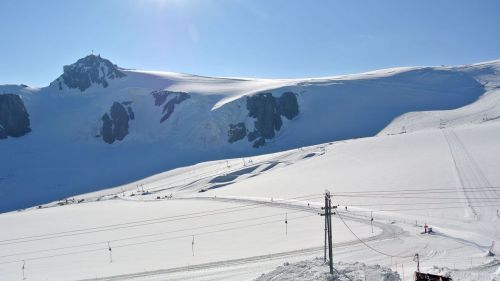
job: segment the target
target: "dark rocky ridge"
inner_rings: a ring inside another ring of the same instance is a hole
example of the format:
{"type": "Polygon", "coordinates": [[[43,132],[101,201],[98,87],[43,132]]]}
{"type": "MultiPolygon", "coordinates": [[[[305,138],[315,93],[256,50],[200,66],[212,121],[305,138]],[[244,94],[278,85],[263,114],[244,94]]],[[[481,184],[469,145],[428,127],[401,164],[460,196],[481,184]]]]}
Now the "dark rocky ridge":
{"type": "Polygon", "coordinates": [[[20,137],[25,135],[31,131],[30,124],[29,115],[22,100],[18,95],[10,94],[0,94],[0,139],[4,139],[8,137],[20,137]]]}
{"type": "Polygon", "coordinates": [[[124,77],[126,75],[119,70],[117,66],[113,64],[108,60],[94,55],[90,55],[79,60],[73,64],[64,66],[63,68],[64,72],[58,79],[54,81],[60,90],[62,90],[62,82],[70,89],[78,89],[83,92],[93,84],[98,84],[105,88],[109,85],[108,79],[111,80],[124,77]]]}
{"type": "Polygon", "coordinates": [[[283,123],[281,117],[283,116],[289,120],[290,120],[297,116],[299,112],[298,102],[296,96],[293,92],[285,92],[278,98],[274,97],[271,93],[260,93],[253,96],[247,97],[246,102],[247,102],[246,107],[248,111],[248,116],[256,119],[254,123],[254,131],[248,133],[244,123],[230,124],[228,134],[229,139],[227,140],[231,143],[243,139],[246,135],[249,142],[254,142],[252,146],[256,148],[265,145],[266,139],[270,139],[274,138],[276,132],[280,130],[283,123]]]}
{"type": "Polygon", "coordinates": [[[129,123],[130,118],[133,120],[133,113],[129,104],[127,111],[122,103],[114,102],[110,110],[109,114],[107,113],[104,114],[101,119],[103,123],[102,125],[101,134],[103,140],[107,143],[112,144],[116,140],[120,141],[124,139],[128,135],[129,123]]]}
{"type": "Polygon", "coordinates": [[[228,138],[229,136],[228,142],[232,143],[238,141],[242,139],[247,135],[247,131],[246,127],[244,123],[241,122],[237,124],[231,124],[229,125],[228,138]]]}
{"type": "Polygon", "coordinates": [[[190,94],[183,92],[175,92],[165,90],[155,91],[151,93],[155,100],[155,106],[163,106],[162,113],[163,115],[159,122],[161,123],[168,119],[174,111],[176,105],[190,98],[190,94]]]}

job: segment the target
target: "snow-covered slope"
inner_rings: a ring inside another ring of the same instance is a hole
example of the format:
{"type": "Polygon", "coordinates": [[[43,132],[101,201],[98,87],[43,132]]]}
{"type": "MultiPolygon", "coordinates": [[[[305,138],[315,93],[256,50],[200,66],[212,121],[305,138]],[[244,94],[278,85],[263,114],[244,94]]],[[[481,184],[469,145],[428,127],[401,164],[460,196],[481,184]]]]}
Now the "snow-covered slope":
{"type": "Polygon", "coordinates": [[[454,110],[438,111],[428,111],[407,113],[397,118],[379,134],[392,134],[404,131],[408,132],[413,131],[448,127],[472,123],[477,124],[493,120],[500,118],[500,62],[494,61],[467,66],[457,67],[457,71],[463,71],[472,75],[485,87],[485,93],[481,96],[479,100],[471,104],[454,110]]]}
{"type": "MultiPolygon", "coordinates": [[[[130,182],[166,170],[203,161],[262,154],[331,141],[376,135],[395,118],[407,112],[427,110],[450,110],[471,104],[488,91],[478,102],[489,96],[496,98],[496,92],[490,92],[490,83],[497,78],[498,61],[462,67],[419,67],[390,69],[354,75],[313,79],[279,80],[235,78],[215,78],[173,73],[121,69],[99,56],[90,56],[64,68],[64,73],[47,87],[38,89],[22,86],[0,86],[0,94],[9,93],[21,96],[29,116],[31,132],[21,137],[0,140],[0,195],[2,199],[0,212],[34,205],[69,196],[130,182]]],[[[489,114],[490,120],[497,115],[489,114]]],[[[390,133],[400,132],[392,129],[390,133]]]]}
{"type": "MultiPolygon", "coordinates": [[[[450,274],[458,280],[497,280],[498,258],[486,255],[492,242],[500,243],[500,217],[496,211],[500,208],[500,160],[500,121],[492,120],[481,124],[470,124],[446,128],[333,142],[266,155],[207,162],[172,170],[132,183],[21,211],[2,214],[0,220],[0,279],[13,280],[21,277],[23,263],[28,280],[253,280],[283,263],[323,256],[323,217],[317,216],[323,203],[323,191],[328,188],[332,193],[334,204],[340,205],[333,219],[334,262],[361,262],[368,265],[340,265],[339,271],[359,281],[365,276],[385,276],[397,279],[397,274],[389,274],[377,265],[388,267],[409,281],[415,268],[414,254],[419,253],[421,271],[450,274]],[[434,235],[422,235],[424,223],[433,228],[434,235]]],[[[322,278],[324,268],[317,264],[312,267],[305,262],[282,267],[260,278],[272,277],[278,274],[322,278]],[[297,266],[302,267],[306,276],[297,271],[297,266]]]]}

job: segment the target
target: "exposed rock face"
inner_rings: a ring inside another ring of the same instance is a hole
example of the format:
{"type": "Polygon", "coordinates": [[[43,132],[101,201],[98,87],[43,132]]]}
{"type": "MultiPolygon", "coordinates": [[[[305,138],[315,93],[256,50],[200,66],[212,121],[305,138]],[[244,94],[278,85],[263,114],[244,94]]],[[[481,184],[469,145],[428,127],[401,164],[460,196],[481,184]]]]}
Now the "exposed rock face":
{"type": "Polygon", "coordinates": [[[29,115],[22,100],[18,95],[10,94],[0,94],[0,139],[4,139],[8,137],[19,137],[23,136],[31,131],[30,124],[29,115]]]}
{"type": "Polygon", "coordinates": [[[127,111],[122,104],[116,102],[112,104],[111,111],[110,110],[111,116],[112,121],[113,119],[113,134],[116,140],[123,140],[128,133],[129,123],[128,125],[129,119],[128,113],[127,111]]]}
{"type": "Polygon", "coordinates": [[[247,136],[249,142],[254,142],[252,146],[256,148],[265,145],[266,141],[264,140],[274,138],[276,132],[280,130],[283,124],[281,117],[282,116],[290,120],[297,116],[299,112],[298,102],[296,96],[293,92],[285,92],[278,98],[274,97],[271,93],[261,93],[253,96],[247,97],[247,102],[246,107],[248,111],[248,116],[256,119],[254,123],[254,131],[247,133],[246,127],[243,131],[240,125],[244,123],[231,124],[228,133],[230,143],[242,139],[247,136]]]}
{"type": "Polygon", "coordinates": [[[231,143],[238,141],[246,137],[247,131],[246,127],[244,123],[241,122],[237,124],[232,124],[228,125],[230,126],[228,133],[228,141],[231,143]]]}
{"type": "Polygon", "coordinates": [[[109,116],[108,113],[105,113],[102,117],[102,121],[103,123],[101,131],[101,135],[102,137],[105,142],[110,144],[114,142],[115,140],[115,138],[113,132],[113,122],[109,116]]]}
{"type": "Polygon", "coordinates": [[[53,82],[58,86],[59,90],[63,90],[62,82],[69,88],[74,89],[78,88],[82,92],[89,88],[93,84],[98,84],[105,88],[109,85],[108,80],[111,80],[121,78],[125,76],[125,74],[119,70],[117,66],[113,64],[108,60],[94,55],[90,55],[79,60],[75,64],[68,65],[63,68],[64,72],[58,79],[53,82]]]}
{"type": "Polygon", "coordinates": [[[109,114],[107,113],[104,114],[101,119],[103,123],[102,125],[101,134],[103,140],[107,143],[111,144],[116,140],[120,141],[124,139],[128,133],[130,116],[129,117],[129,112],[133,113],[129,104],[127,111],[122,103],[114,102],[110,110],[109,114]]]}
{"type": "Polygon", "coordinates": [[[297,99],[294,93],[292,92],[286,92],[282,94],[282,96],[278,98],[278,111],[281,115],[286,117],[289,121],[290,120],[297,116],[299,112],[299,109],[297,99]]]}
{"type": "Polygon", "coordinates": [[[165,90],[155,91],[151,93],[155,100],[155,106],[163,106],[162,113],[163,115],[159,122],[161,123],[168,119],[174,111],[176,105],[190,98],[190,94],[183,92],[175,92],[165,90]]]}

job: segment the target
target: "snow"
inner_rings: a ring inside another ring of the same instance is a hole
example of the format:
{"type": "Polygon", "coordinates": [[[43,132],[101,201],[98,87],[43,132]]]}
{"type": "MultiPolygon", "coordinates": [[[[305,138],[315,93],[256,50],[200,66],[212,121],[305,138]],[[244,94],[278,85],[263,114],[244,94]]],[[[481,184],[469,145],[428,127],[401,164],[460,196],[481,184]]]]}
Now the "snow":
{"type": "MultiPolygon", "coordinates": [[[[484,255],[492,241],[498,241],[500,227],[495,212],[500,205],[498,197],[476,201],[478,217],[471,216],[464,190],[479,198],[484,191],[477,176],[478,169],[493,187],[499,185],[498,165],[500,121],[441,130],[430,130],[411,133],[334,142],[273,154],[208,162],[169,171],[131,184],[75,197],[85,199],[84,203],[59,206],[54,202],[43,207],[0,215],[0,224],[5,231],[0,232],[0,240],[165,217],[224,208],[241,207],[259,203],[259,208],[176,221],[9,245],[0,245],[3,255],[92,243],[96,245],[0,258],[0,262],[17,261],[0,265],[0,278],[10,280],[20,275],[21,260],[26,260],[29,280],[66,280],[70,273],[73,279],[86,279],[120,275],[132,280],[210,280],[252,280],[286,261],[291,262],[322,256],[323,232],[322,218],[316,215],[322,204],[322,192],[328,188],[333,194],[333,202],[340,205],[339,211],[348,226],[373,248],[396,257],[392,258],[375,252],[357,241],[338,217],[334,215],[334,262],[361,262],[371,266],[380,265],[396,270],[409,281],[415,268],[412,255],[417,252],[421,255],[421,271],[431,271],[436,266],[464,271],[472,266],[482,276],[490,276],[495,271],[485,265],[495,263],[496,258],[484,255]],[[470,157],[478,166],[457,170],[451,150],[458,157],[470,157]],[[39,259],[47,255],[97,249],[95,252],[39,259]],[[435,235],[420,235],[424,222],[433,228],[435,235]],[[224,179],[219,176],[233,174],[228,185],[213,189],[224,179]],[[446,135],[451,130],[463,145],[447,141],[446,135]],[[113,248],[113,263],[109,263],[106,241],[110,241],[113,248]],[[229,228],[240,225],[241,229],[209,234],[202,233],[229,228]],[[119,248],[122,244],[147,242],[153,240],[160,241],[119,248]],[[369,219],[373,212],[375,230],[372,234],[369,219]],[[192,235],[195,235],[195,257],[191,252],[192,235]],[[460,176],[469,179],[469,185],[461,186],[460,176]],[[286,213],[289,220],[287,235],[283,222],[286,213]],[[195,229],[191,228],[222,223],[231,224],[195,229]],[[380,193],[383,189],[385,196],[362,196],[380,193]],[[254,227],[250,224],[274,221],[254,227]],[[350,192],[362,192],[351,198],[350,192]],[[132,238],[144,234],[153,236],[132,238]],[[171,194],[174,199],[163,199],[171,194]],[[304,215],[309,217],[293,219],[304,215]],[[112,241],[126,238],[130,240],[112,241]]],[[[470,280],[461,274],[455,280],[470,280]]]]}
{"type": "Polygon", "coordinates": [[[378,281],[399,281],[400,279],[398,274],[387,268],[383,268],[379,266],[370,266],[360,263],[347,264],[345,263],[337,263],[333,265],[336,270],[332,275],[330,275],[328,265],[324,263],[322,259],[314,259],[290,264],[286,263],[269,273],[264,274],[254,281],[283,281],[287,280],[308,281],[316,280],[327,281],[355,281],[369,280],[378,281]]]}
{"type": "MultiPolygon", "coordinates": [[[[206,200],[175,200],[147,201],[118,199],[95,202],[4,214],[0,218],[3,231],[0,235],[0,241],[10,239],[56,232],[65,234],[51,235],[59,238],[32,241],[5,245],[1,242],[2,251],[0,263],[22,259],[26,261],[26,273],[30,280],[66,280],[70,275],[72,280],[102,276],[132,273],[193,265],[261,255],[265,258],[292,250],[317,248],[322,243],[321,218],[314,211],[286,210],[276,207],[239,209],[235,212],[211,214],[212,210],[229,209],[240,206],[235,203],[206,200]],[[107,225],[118,225],[137,220],[150,220],[147,225],[137,224],[128,224],[123,227],[91,233],[86,230],[67,233],[67,231],[107,225]],[[77,247],[38,253],[31,252],[40,250],[73,246],[86,245],[77,247]],[[107,241],[111,241],[113,263],[109,262],[107,241]],[[187,213],[198,213],[187,218],[177,216],[187,213]],[[286,214],[289,222],[286,233],[284,223],[286,214]],[[195,239],[193,257],[191,246],[193,234],[195,239]],[[71,255],[72,251],[84,253],[71,255]],[[154,220],[162,217],[169,219],[154,220]],[[47,256],[55,257],[38,259],[47,256]],[[259,245],[254,247],[248,245],[259,245]]],[[[12,280],[19,275],[19,262],[0,264],[0,279],[12,280]]],[[[336,221],[336,241],[342,242],[349,239],[347,231],[336,221]]],[[[366,232],[367,226],[356,222],[354,226],[355,230],[366,232]]],[[[364,237],[378,235],[381,231],[367,233],[364,237]]],[[[316,252],[322,251],[321,246],[316,252]]]]}
{"type": "Polygon", "coordinates": [[[255,152],[241,143],[234,146],[221,142],[224,131],[217,123],[229,123],[245,115],[236,109],[243,105],[241,97],[267,87],[283,87],[280,80],[274,84],[261,80],[198,77],[181,74],[128,71],[126,80],[110,84],[110,91],[91,90],[83,97],[75,93],[61,97],[47,90],[20,90],[35,116],[50,107],[58,117],[34,119],[34,125],[49,129],[71,120],[76,124],[86,124],[118,97],[134,98],[138,127],[132,123],[131,137],[115,146],[107,146],[90,137],[80,128],[34,133],[26,138],[5,140],[0,148],[8,160],[2,164],[1,185],[20,187],[15,190],[0,189],[7,200],[26,200],[36,192],[30,185],[37,182],[49,185],[39,191],[70,195],[59,190],[74,184],[75,199],[56,201],[32,208],[0,214],[0,280],[17,280],[24,260],[27,280],[279,280],[324,280],[326,267],[322,264],[324,231],[323,219],[320,215],[324,189],[332,191],[334,205],[340,204],[333,219],[334,262],[341,275],[336,280],[347,280],[344,274],[356,280],[411,280],[416,267],[413,254],[419,253],[421,271],[452,276],[456,280],[498,280],[499,258],[485,255],[493,241],[500,243],[500,173],[500,119],[493,118],[499,104],[496,78],[499,61],[489,63],[451,68],[403,68],[351,76],[302,81],[272,91],[277,93],[297,87],[302,111],[298,118],[289,122],[268,147],[255,152]],[[184,118],[195,130],[181,130],[179,125],[167,125],[156,132],[157,124],[151,125],[147,120],[161,116],[148,106],[148,91],[156,87],[172,90],[201,89],[208,84],[206,90],[177,107],[171,123],[180,124],[184,118]],[[409,111],[403,105],[432,99],[430,105],[451,110],[409,113],[394,120],[382,117],[370,109],[385,104],[394,116],[409,111]],[[471,75],[483,84],[485,92],[466,87],[460,75],[471,75]],[[193,149],[190,143],[215,144],[220,146],[193,149]],[[437,71],[452,69],[459,73],[458,78],[437,71]],[[424,223],[433,228],[433,234],[422,234],[424,223]],[[405,88],[402,100],[391,100],[405,88]],[[206,126],[203,139],[195,132],[206,126]],[[52,134],[66,137],[54,142],[52,134]],[[111,264],[107,241],[113,249],[111,264]],[[211,119],[208,123],[196,124],[199,119],[211,119]],[[104,183],[90,188],[88,183],[104,183]],[[487,112],[487,120],[478,119],[487,112]]]}
{"type": "MultiPolygon", "coordinates": [[[[0,154],[4,156],[0,164],[0,195],[11,199],[0,207],[0,211],[8,211],[40,204],[75,195],[129,183],[160,172],[206,161],[258,155],[334,141],[371,136],[378,134],[400,133],[402,127],[406,124],[408,131],[432,127],[439,118],[432,117],[432,126],[401,123],[396,119],[387,129],[383,130],[395,118],[410,111],[459,109],[455,111],[457,116],[471,116],[467,106],[475,107],[475,120],[482,120],[485,111],[492,122],[497,113],[498,93],[492,88],[498,76],[494,72],[499,63],[496,61],[478,65],[454,67],[410,67],[389,69],[360,74],[321,78],[285,79],[217,78],[157,71],[123,70],[125,78],[110,80],[108,88],[94,84],[83,93],[76,89],[59,91],[57,83],[45,88],[37,89],[19,86],[0,86],[0,92],[13,92],[21,95],[30,115],[32,132],[22,138],[1,140],[0,154]],[[287,91],[296,92],[299,105],[299,115],[292,120],[284,120],[282,129],[263,148],[255,149],[246,139],[229,144],[227,133],[230,124],[245,123],[249,131],[253,129],[255,120],[249,117],[246,108],[246,96],[271,91],[276,97],[287,91]],[[113,102],[131,101],[135,119],[129,123],[129,133],[124,140],[108,145],[99,137],[102,115],[109,110],[113,102]],[[175,107],[175,111],[166,122],[160,123],[161,108],[156,106],[150,93],[160,89],[188,92],[191,97],[175,107]]],[[[428,124],[425,118],[415,117],[416,124],[428,124]]],[[[404,120],[414,120],[409,117],[400,117],[404,120]]]]}

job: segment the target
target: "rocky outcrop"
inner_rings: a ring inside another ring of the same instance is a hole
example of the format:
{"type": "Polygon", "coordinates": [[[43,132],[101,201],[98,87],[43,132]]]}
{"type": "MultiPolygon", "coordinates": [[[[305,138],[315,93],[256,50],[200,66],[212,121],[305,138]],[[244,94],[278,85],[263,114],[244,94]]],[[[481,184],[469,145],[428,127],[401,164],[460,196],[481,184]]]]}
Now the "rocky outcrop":
{"type": "Polygon", "coordinates": [[[282,117],[283,116],[289,120],[291,120],[298,115],[299,111],[298,102],[296,96],[293,92],[285,92],[278,98],[274,97],[271,93],[260,93],[253,96],[247,97],[246,103],[246,107],[248,111],[248,116],[254,118],[254,130],[247,134],[246,127],[243,132],[240,124],[244,123],[231,124],[228,133],[230,143],[243,139],[246,135],[249,142],[253,142],[253,147],[257,148],[266,144],[266,139],[271,139],[275,137],[276,132],[280,130],[283,124],[282,117]]]}
{"type": "Polygon", "coordinates": [[[237,124],[232,124],[228,125],[230,126],[228,133],[228,142],[232,143],[243,139],[247,135],[247,131],[246,127],[244,123],[241,122],[237,124]]]}
{"type": "Polygon", "coordinates": [[[113,133],[113,122],[109,116],[108,113],[105,113],[102,117],[101,119],[103,123],[102,125],[101,134],[102,138],[105,142],[110,144],[114,142],[115,141],[115,137],[113,133]]]}
{"type": "Polygon", "coordinates": [[[109,113],[105,113],[101,118],[102,122],[101,134],[100,135],[105,142],[110,144],[117,140],[120,141],[124,139],[128,134],[129,124],[129,120],[133,120],[133,112],[131,107],[129,103],[127,110],[122,103],[114,102],[111,108],[109,113]]]}
{"type": "Polygon", "coordinates": [[[155,101],[155,106],[163,106],[162,112],[162,116],[159,123],[162,123],[168,119],[174,111],[175,106],[186,100],[190,98],[190,94],[183,92],[175,92],[164,90],[156,91],[151,93],[155,101]]]}
{"type": "Polygon", "coordinates": [[[296,96],[293,92],[286,92],[282,94],[282,96],[277,99],[277,104],[278,108],[277,109],[280,114],[289,120],[291,120],[298,115],[299,111],[298,102],[296,96]]]}
{"type": "Polygon", "coordinates": [[[72,89],[78,89],[83,92],[84,91],[94,84],[100,85],[105,88],[109,85],[108,80],[111,80],[125,77],[125,74],[119,70],[117,66],[113,64],[108,60],[94,55],[90,55],[77,61],[76,63],[62,67],[64,71],[60,77],[53,82],[60,90],[63,90],[63,84],[72,89]]]}
{"type": "Polygon", "coordinates": [[[29,115],[22,100],[18,95],[10,94],[0,94],[0,139],[4,139],[8,137],[20,137],[25,135],[31,131],[30,124],[29,115]]]}

